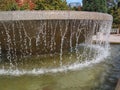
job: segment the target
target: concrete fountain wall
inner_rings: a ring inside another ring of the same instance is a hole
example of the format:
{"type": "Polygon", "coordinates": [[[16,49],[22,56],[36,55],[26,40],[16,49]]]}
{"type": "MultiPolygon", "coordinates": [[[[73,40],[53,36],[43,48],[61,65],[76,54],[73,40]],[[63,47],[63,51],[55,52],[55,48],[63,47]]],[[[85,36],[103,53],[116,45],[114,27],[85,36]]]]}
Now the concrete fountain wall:
{"type": "MultiPolygon", "coordinates": [[[[102,30],[100,29],[109,29],[111,28],[112,20],[113,19],[111,15],[101,13],[89,12],[66,11],[16,11],[10,12],[12,11],[9,11],[5,12],[0,12],[0,53],[1,57],[5,57],[8,59],[12,59],[16,58],[17,55],[21,55],[23,57],[29,55],[37,55],[55,53],[61,53],[65,51],[72,50],[72,48],[77,47],[79,43],[91,43],[92,37],[97,32],[102,30]]],[[[106,31],[103,33],[107,33],[106,31]]]]}
{"type": "Polygon", "coordinates": [[[107,20],[112,21],[112,19],[113,19],[111,15],[102,13],[92,12],[85,12],[79,11],[81,12],[75,11],[11,11],[13,12],[9,11],[3,11],[5,12],[0,12],[0,19],[1,21],[4,20],[2,21],[11,20],[9,21],[14,20],[73,20],[77,19],[79,20],[83,19],[88,20],[107,20]]]}

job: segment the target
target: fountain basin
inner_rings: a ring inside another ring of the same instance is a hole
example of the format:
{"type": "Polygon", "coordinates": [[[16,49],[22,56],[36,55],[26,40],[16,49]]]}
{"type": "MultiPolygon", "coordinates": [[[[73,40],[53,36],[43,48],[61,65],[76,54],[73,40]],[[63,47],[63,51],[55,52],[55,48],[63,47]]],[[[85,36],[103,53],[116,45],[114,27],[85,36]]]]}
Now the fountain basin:
{"type": "Polygon", "coordinates": [[[92,36],[98,32],[103,30],[104,34],[108,32],[103,29],[109,29],[111,28],[112,20],[113,19],[111,15],[101,13],[91,12],[87,12],[67,11],[11,11],[3,11],[5,12],[0,12],[0,49],[1,57],[5,57],[9,59],[13,59],[17,57],[17,55],[22,55],[19,57],[22,57],[30,55],[52,54],[57,53],[61,53],[61,54],[66,51],[70,51],[70,49],[72,53],[72,48],[77,47],[79,43],[84,43],[91,44],[92,42],[92,36]]]}
{"type": "Polygon", "coordinates": [[[102,13],[94,12],[87,12],[79,11],[81,12],[75,11],[4,11],[0,12],[0,21],[11,20],[73,20],[77,19],[80,20],[78,19],[93,20],[111,20],[113,19],[111,15],[102,13]]]}

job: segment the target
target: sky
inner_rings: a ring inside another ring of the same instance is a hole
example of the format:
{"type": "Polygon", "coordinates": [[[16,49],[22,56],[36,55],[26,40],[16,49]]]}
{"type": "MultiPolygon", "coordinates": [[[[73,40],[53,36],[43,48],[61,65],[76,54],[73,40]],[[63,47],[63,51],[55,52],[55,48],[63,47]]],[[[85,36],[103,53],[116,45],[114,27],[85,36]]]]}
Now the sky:
{"type": "Polygon", "coordinates": [[[67,0],[67,3],[74,2],[78,2],[82,3],[82,0],[67,0]]]}

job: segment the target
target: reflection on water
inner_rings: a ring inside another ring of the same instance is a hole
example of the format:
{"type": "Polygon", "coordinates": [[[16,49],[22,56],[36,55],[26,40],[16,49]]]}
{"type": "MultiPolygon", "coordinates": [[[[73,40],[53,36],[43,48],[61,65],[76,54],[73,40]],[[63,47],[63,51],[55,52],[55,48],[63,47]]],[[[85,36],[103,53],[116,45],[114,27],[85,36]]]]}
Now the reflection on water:
{"type": "Polygon", "coordinates": [[[104,68],[96,67],[97,68],[90,67],[92,68],[85,68],[81,70],[77,71],[60,73],[52,74],[48,74],[37,76],[26,76],[28,75],[18,77],[8,76],[1,76],[0,78],[0,82],[1,90],[11,90],[9,89],[14,90],[91,90],[91,89],[99,84],[99,77],[100,77],[102,73],[100,72],[104,72],[104,68]],[[5,86],[7,87],[4,87],[5,86]]]}
{"type": "Polygon", "coordinates": [[[120,71],[120,45],[111,45],[111,55],[105,60],[100,63],[84,68],[74,71],[61,72],[52,74],[53,73],[48,73],[41,75],[36,75],[38,76],[33,75],[29,75],[15,76],[4,76],[6,75],[0,76],[0,90],[114,90],[118,77],[119,79],[120,71]]]}
{"type": "Polygon", "coordinates": [[[108,61],[107,59],[106,62],[107,67],[109,67],[108,71],[106,73],[105,80],[102,84],[98,85],[100,86],[95,89],[98,90],[115,90],[116,85],[118,80],[120,77],[120,45],[116,45],[118,44],[114,45],[111,45],[111,56],[108,57],[108,61]]]}

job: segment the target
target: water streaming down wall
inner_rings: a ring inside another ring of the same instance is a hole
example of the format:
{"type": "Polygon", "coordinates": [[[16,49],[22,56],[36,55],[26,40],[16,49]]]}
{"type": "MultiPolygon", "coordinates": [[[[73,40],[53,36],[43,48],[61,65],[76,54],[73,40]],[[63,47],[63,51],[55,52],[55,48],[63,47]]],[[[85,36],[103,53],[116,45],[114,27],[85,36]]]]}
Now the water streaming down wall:
{"type": "MultiPolygon", "coordinates": [[[[105,37],[108,37],[111,27],[112,21],[112,19],[109,20],[89,19],[84,18],[80,19],[75,18],[71,19],[69,16],[70,19],[59,19],[59,17],[56,19],[49,19],[29,20],[22,20],[24,19],[17,20],[11,19],[13,20],[1,20],[0,23],[0,61],[6,61],[10,62],[11,65],[17,61],[18,60],[31,56],[51,55],[59,54],[60,60],[60,64],[62,67],[62,57],[64,52],[71,52],[71,53],[75,51],[76,55],[76,57],[79,61],[80,57],[79,50],[78,48],[80,43],[84,43],[90,45],[94,44],[93,43],[92,39],[93,35],[95,35],[99,32],[103,33],[105,37]]],[[[101,45],[102,45],[106,46],[108,42],[103,42],[102,40],[95,43],[101,45]]],[[[89,56],[86,58],[89,58],[91,54],[92,53],[86,54],[85,55],[86,49],[85,47],[83,54],[81,55],[89,56]]]]}

